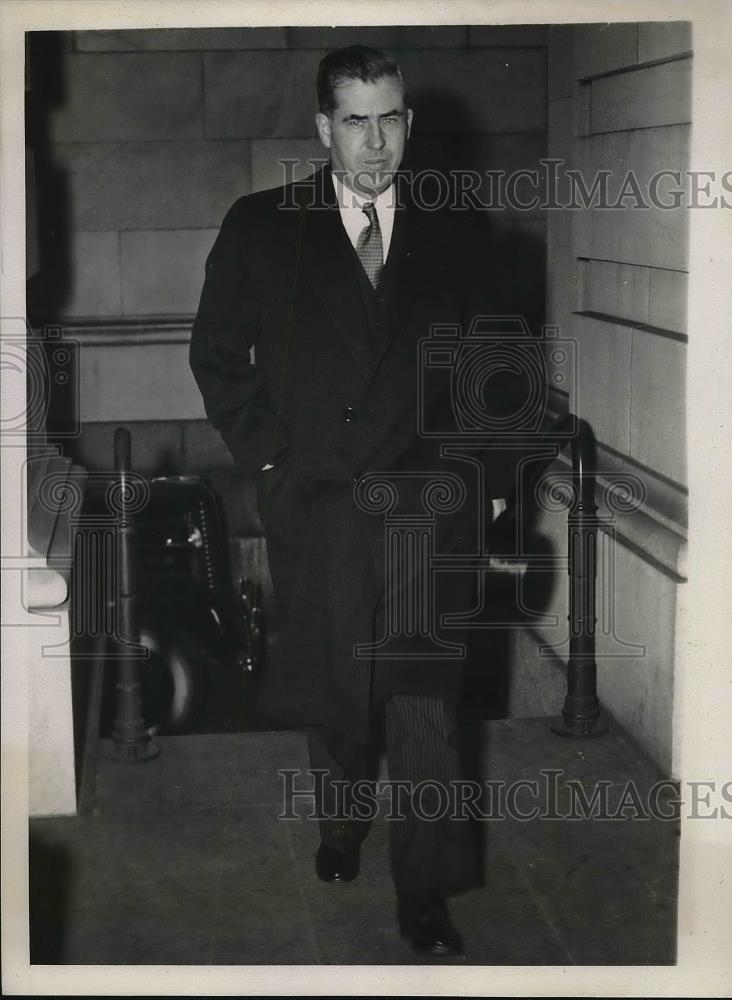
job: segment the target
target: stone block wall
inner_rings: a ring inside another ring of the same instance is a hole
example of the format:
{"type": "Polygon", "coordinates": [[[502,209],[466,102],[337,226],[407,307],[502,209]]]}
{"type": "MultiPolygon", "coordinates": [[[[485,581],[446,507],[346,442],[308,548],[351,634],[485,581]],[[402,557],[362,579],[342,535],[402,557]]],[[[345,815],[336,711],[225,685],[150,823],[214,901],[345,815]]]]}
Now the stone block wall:
{"type": "MultiPolygon", "coordinates": [[[[94,31],[68,33],[56,54],[59,92],[47,115],[47,160],[66,181],[69,278],[57,318],[191,316],[198,302],[203,262],[227,208],[239,196],[284,182],[277,160],[283,157],[301,160],[300,174],[312,172],[307,160],[327,158],[315,135],[315,73],[327,48],[357,40],[388,46],[405,70],[415,110],[414,140],[427,164],[447,145],[460,158],[455,166],[494,169],[535,168],[546,144],[546,61],[545,28],[413,27],[350,29],[309,28],[94,31]]],[[[532,224],[532,233],[542,234],[536,215],[511,219],[513,225],[532,224]]]]}
{"type": "MultiPolygon", "coordinates": [[[[687,505],[685,432],[687,323],[686,300],[689,212],[684,208],[639,207],[631,195],[620,209],[593,207],[549,211],[547,238],[547,320],[576,345],[575,377],[552,393],[556,411],[570,409],[591,423],[597,437],[601,493],[624,478],[639,501],[623,514],[604,507],[600,510],[613,532],[604,536],[598,581],[598,687],[602,702],[667,773],[678,774],[675,635],[685,578],[687,505]]],[[[658,188],[662,200],[670,204],[670,189],[680,187],[688,200],[689,137],[691,124],[691,31],[688,22],[561,26],[550,27],[548,156],[563,160],[563,168],[579,171],[588,190],[601,171],[608,171],[611,203],[629,173],[649,204],[650,180],[660,171],[678,171],[680,183],[668,177],[658,188]]],[[[557,624],[543,623],[518,636],[515,657],[530,672],[545,673],[539,647],[549,644],[566,663],[566,585],[554,589],[546,611],[554,615],[557,624]]],[[[566,516],[545,512],[538,526],[558,555],[563,551],[566,516]]],[[[556,677],[555,712],[561,705],[565,680],[556,677]]],[[[568,200],[570,180],[565,174],[559,192],[562,203],[568,200]]]]}

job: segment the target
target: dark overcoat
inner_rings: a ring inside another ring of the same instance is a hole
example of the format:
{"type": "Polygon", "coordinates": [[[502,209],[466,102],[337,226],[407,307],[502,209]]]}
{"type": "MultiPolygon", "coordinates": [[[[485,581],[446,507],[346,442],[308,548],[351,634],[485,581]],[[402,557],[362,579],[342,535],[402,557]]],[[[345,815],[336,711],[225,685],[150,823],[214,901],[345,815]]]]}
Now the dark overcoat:
{"type": "MultiPolygon", "coordinates": [[[[354,647],[382,639],[387,607],[399,606],[399,571],[385,560],[385,513],[366,509],[358,494],[370,473],[387,473],[399,496],[396,513],[426,514],[421,492],[426,472],[462,478],[467,496],[455,512],[436,517],[438,549],[444,554],[474,551],[476,532],[476,468],[468,462],[441,454],[441,440],[418,431],[451,419],[450,378],[421,378],[422,344],[436,324],[466,330],[475,314],[496,311],[495,262],[486,230],[472,212],[422,209],[401,186],[390,250],[377,295],[373,296],[340,218],[328,166],[305,182],[243,197],[230,208],[206,264],[206,277],[191,340],[190,361],[210,421],[219,431],[241,469],[255,478],[279,617],[277,642],[260,691],[259,710],[294,725],[319,723],[365,738],[370,704],[396,691],[458,698],[462,684],[461,657],[454,650],[466,636],[453,632],[442,637],[451,647],[443,658],[430,637],[414,635],[389,658],[355,654],[354,647]]],[[[472,608],[475,573],[445,573],[429,614],[472,608]]],[[[502,398],[501,376],[490,383],[494,401],[502,398]]]]}

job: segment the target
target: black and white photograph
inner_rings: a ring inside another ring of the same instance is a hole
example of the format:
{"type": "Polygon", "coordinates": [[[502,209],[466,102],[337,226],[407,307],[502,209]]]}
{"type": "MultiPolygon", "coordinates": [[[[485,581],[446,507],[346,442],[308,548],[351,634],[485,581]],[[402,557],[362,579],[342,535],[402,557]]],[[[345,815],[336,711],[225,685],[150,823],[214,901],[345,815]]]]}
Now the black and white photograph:
{"type": "Polygon", "coordinates": [[[190,993],[727,996],[732,985],[729,955],[732,763],[729,747],[729,543],[732,203],[729,78],[730,9],[723,3],[679,3],[292,4],[26,3],[3,14],[2,434],[3,488],[3,811],[14,827],[3,848],[3,993],[190,993]]]}

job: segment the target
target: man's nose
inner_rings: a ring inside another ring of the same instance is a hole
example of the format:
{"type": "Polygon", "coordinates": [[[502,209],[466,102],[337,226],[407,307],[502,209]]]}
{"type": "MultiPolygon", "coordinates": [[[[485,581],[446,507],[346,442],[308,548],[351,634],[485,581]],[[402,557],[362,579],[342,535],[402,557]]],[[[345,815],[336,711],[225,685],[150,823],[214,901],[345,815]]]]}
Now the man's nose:
{"type": "Polygon", "coordinates": [[[385,144],[385,141],[382,129],[380,123],[370,125],[367,137],[367,143],[369,148],[377,150],[382,149],[385,144]]]}

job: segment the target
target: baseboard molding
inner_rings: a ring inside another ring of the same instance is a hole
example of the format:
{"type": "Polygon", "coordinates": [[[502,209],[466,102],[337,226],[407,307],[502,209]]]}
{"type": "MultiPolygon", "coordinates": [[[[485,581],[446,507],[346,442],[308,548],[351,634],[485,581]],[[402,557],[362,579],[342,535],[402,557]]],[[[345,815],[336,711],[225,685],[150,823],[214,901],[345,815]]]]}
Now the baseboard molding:
{"type": "MultiPolygon", "coordinates": [[[[602,711],[607,718],[611,730],[616,734],[620,734],[622,738],[639,758],[657,770],[659,779],[668,779],[672,776],[662,768],[650,753],[605,704],[601,704],[602,711]]],[[[541,658],[554,673],[556,678],[561,680],[564,692],[566,693],[567,663],[552,653],[541,658]]],[[[526,626],[521,631],[537,649],[546,646],[546,641],[537,629],[531,626],[526,626]]],[[[560,715],[562,703],[559,703],[556,712],[550,714],[560,715]]],[[[515,660],[515,669],[520,669],[520,664],[515,660]]],[[[527,716],[517,716],[512,713],[511,717],[521,718],[527,716]]]]}

